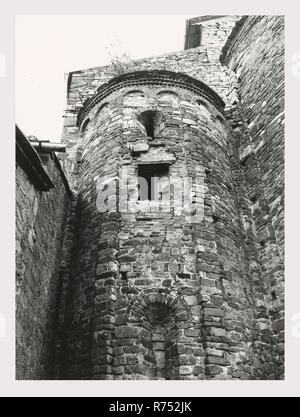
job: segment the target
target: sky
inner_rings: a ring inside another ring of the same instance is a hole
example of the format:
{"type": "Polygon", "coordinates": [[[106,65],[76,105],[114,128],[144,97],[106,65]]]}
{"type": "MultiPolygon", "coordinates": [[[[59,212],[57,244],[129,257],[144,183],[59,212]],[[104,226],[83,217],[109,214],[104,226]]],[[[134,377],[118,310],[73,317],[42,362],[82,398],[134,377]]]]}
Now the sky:
{"type": "Polygon", "coordinates": [[[42,140],[49,140],[53,142],[60,142],[63,123],[63,115],[66,104],[66,87],[67,73],[78,70],[99,66],[105,66],[111,62],[107,48],[113,53],[119,54],[125,52],[133,59],[137,59],[179,51],[184,49],[184,40],[186,24],[186,20],[195,16],[105,16],[98,16],[17,16],[16,21],[16,123],[26,136],[33,135],[42,140]]]}

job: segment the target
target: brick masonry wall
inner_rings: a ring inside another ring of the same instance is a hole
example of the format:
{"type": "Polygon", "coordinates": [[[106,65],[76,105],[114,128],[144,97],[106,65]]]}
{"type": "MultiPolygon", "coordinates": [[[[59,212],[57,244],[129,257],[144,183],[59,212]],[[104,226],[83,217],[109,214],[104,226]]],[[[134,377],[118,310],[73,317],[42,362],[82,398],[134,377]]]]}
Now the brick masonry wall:
{"type": "Polygon", "coordinates": [[[280,16],[253,16],[246,19],[241,27],[237,26],[235,35],[224,50],[224,61],[234,72],[238,79],[238,91],[240,99],[237,104],[241,118],[239,126],[235,126],[236,146],[245,180],[245,194],[247,198],[248,212],[244,216],[244,222],[253,242],[248,250],[253,259],[250,263],[250,273],[255,285],[260,287],[257,297],[257,309],[258,327],[261,333],[258,349],[262,357],[262,361],[256,365],[262,367],[270,378],[284,377],[284,208],[284,61],[284,18],[280,16]],[[270,344],[274,347],[270,351],[266,346],[270,344]],[[252,257],[256,249],[258,256],[252,257]]]}
{"type": "Polygon", "coordinates": [[[68,210],[69,195],[54,160],[46,156],[44,161],[47,171],[56,187],[48,192],[41,192],[34,187],[21,167],[17,165],[16,170],[16,307],[16,338],[17,342],[16,349],[17,360],[16,365],[16,378],[21,380],[26,379],[47,379],[51,377],[53,336],[53,329],[56,311],[57,297],[57,291],[59,283],[59,259],[65,220],[68,210]]]}

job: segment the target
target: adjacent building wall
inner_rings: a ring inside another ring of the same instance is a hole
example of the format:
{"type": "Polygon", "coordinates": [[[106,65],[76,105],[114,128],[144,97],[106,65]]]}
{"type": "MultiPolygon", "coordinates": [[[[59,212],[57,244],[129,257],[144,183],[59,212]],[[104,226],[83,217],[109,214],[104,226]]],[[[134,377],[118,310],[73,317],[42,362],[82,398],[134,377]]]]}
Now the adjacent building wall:
{"type": "Polygon", "coordinates": [[[39,170],[45,168],[45,175],[49,175],[55,187],[46,191],[41,191],[32,181],[25,172],[24,167],[17,163],[16,170],[16,308],[16,378],[21,380],[26,379],[47,379],[51,377],[50,369],[53,329],[55,317],[57,292],[59,281],[59,265],[60,253],[65,221],[68,211],[68,205],[70,197],[70,192],[59,167],[59,163],[53,155],[43,155],[43,166],[40,162],[39,170]]]}

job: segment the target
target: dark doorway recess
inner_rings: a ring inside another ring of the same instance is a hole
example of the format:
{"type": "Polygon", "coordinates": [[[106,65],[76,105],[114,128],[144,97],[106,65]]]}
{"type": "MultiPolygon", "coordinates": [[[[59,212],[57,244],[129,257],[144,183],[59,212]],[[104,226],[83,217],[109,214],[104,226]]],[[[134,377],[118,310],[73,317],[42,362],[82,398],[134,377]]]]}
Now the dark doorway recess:
{"type": "Polygon", "coordinates": [[[169,165],[165,164],[146,164],[144,165],[139,165],[138,169],[139,199],[141,202],[146,200],[153,201],[162,200],[163,194],[168,192],[169,182],[169,165]]]}

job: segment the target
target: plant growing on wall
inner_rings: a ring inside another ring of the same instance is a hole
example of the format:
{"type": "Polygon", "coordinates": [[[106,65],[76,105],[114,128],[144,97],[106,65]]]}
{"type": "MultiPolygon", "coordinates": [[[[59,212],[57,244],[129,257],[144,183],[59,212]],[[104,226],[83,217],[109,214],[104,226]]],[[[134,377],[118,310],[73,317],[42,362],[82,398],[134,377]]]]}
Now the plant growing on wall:
{"type": "Polygon", "coordinates": [[[130,56],[128,52],[125,51],[119,40],[115,40],[115,44],[110,43],[110,44],[106,49],[109,56],[112,69],[112,75],[116,76],[124,74],[130,72],[134,70],[134,63],[130,56]]]}

